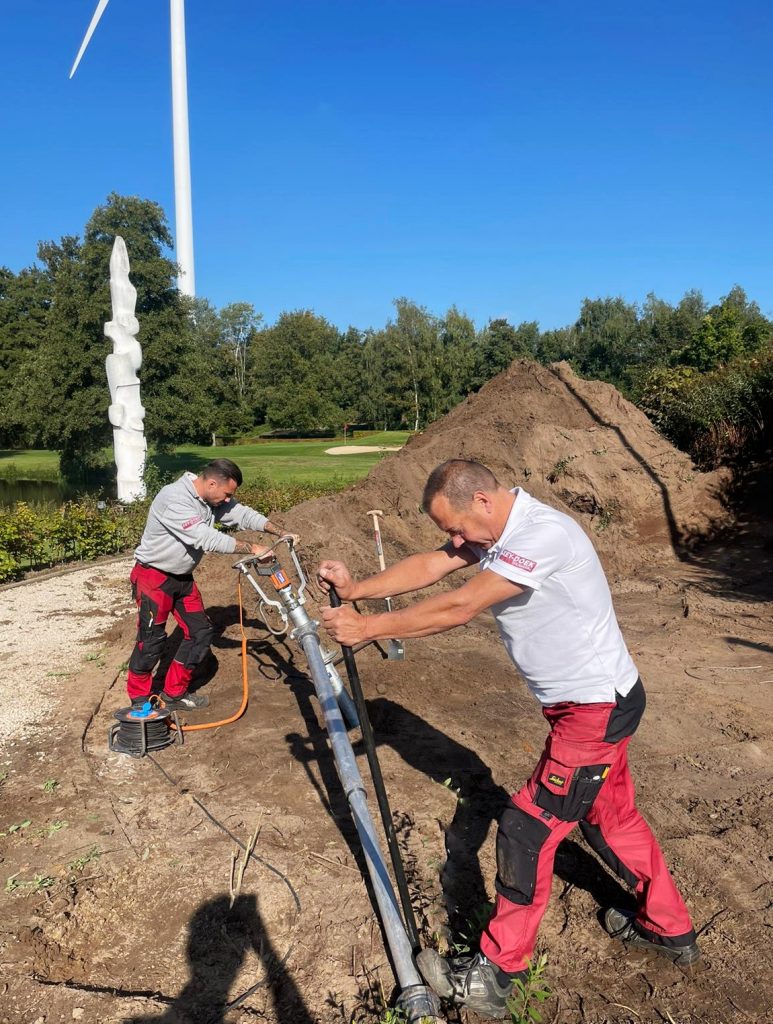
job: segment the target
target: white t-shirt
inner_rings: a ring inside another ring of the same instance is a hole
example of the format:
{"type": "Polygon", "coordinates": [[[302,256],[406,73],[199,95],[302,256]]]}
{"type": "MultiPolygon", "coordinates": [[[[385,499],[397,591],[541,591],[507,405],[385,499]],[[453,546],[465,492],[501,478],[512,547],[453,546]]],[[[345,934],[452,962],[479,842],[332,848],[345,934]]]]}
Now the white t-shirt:
{"type": "Polygon", "coordinates": [[[510,656],[538,700],[545,706],[566,701],[581,703],[614,702],[616,693],[625,696],[639,677],[618,626],[605,574],[591,541],[579,525],[567,515],[536,500],[521,488],[513,489],[516,498],[502,534],[491,549],[473,548],[481,555],[480,570],[489,569],[526,588],[523,593],[492,607],[502,639],[510,656]]]}

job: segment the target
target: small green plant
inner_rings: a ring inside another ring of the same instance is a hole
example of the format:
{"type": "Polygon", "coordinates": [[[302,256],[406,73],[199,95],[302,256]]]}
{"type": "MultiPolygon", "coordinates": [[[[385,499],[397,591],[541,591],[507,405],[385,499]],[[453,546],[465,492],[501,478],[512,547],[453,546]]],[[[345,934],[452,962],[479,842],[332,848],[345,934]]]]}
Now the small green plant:
{"type": "Polygon", "coordinates": [[[407,1017],[405,1011],[399,1008],[395,1008],[387,1007],[379,1018],[378,1024],[407,1024],[407,1017]]]}
{"type": "Polygon", "coordinates": [[[68,821],[57,820],[50,823],[37,831],[37,835],[44,838],[49,838],[56,833],[69,825],[68,821]]]}
{"type": "Polygon", "coordinates": [[[50,778],[45,780],[42,786],[43,791],[48,794],[54,793],[57,789],[59,785],[58,780],[54,778],[50,778]]]}
{"type": "Polygon", "coordinates": [[[0,784],[1,784],[6,781],[9,775],[8,771],[4,769],[5,770],[0,770],[0,784]]]}
{"type": "Polygon", "coordinates": [[[441,784],[455,794],[459,804],[463,806],[466,804],[466,798],[461,796],[461,786],[455,786],[451,777],[449,777],[441,784]]]}
{"type": "Polygon", "coordinates": [[[30,818],[23,821],[9,825],[5,832],[0,832],[0,836],[12,835],[28,827],[31,823],[30,818]]]}
{"type": "Polygon", "coordinates": [[[573,455],[568,455],[558,460],[547,476],[547,480],[551,483],[555,483],[559,478],[565,474],[570,463],[575,460],[577,456],[573,455]]]}
{"type": "Polygon", "coordinates": [[[33,879],[27,881],[18,879],[19,871],[6,879],[5,891],[8,895],[24,891],[35,893],[50,889],[55,883],[55,878],[51,876],[38,874],[33,877],[33,879]]]}
{"type": "Polygon", "coordinates": [[[101,852],[96,845],[91,847],[87,853],[69,863],[67,867],[71,873],[80,872],[91,862],[101,857],[101,852]]]}
{"type": "Polygon", "coordinates": [[[481,936],[493,913],[495,906],[491,903],[487,902],[474,909],[467,919],[463,930],[459,931],[449,945],[454,956],[464,955],[479,945],[481,936]]]}
{"type": "Polygon", "coordinates": [[[512,1024],[540,1024],[542,1016],[535,1004],[543,1004],[552,994],[544,978],[547,961],[546,955],[540,954],[534,962],[528,962],[527,975],[525,980],[516,979],[513,984],[513,995],[507,1001],[507,1008],[511,1018],[512,1024]]]}
{"type": "MultiPolygon", "coordinates": [[[[400,1008],[394,1008],[388,1007],[383,1012],[378,1021],[378,1024],[408,1024],[408,1018],[406,1012],[400,1008]]],[[[423,1017],[419,1019],[418,1024],[431,1024],[431,1018],[423,1017]]]]}
{"type": "Polygon", "coordinates": [[[607,529],[612,522],[620,518],[621,512],[621,507],[620,502],[616,499],[611,499],[609,503],[601,509],[597,522],[596,530],[600,533],[607,529]]]}
{"type": "Polygon", "coordinates": [[[55,883],[55,878],[47,875],[35,875],[33,879],[25,885],[33,892],[39,892],[51,888],[55,883]]]}

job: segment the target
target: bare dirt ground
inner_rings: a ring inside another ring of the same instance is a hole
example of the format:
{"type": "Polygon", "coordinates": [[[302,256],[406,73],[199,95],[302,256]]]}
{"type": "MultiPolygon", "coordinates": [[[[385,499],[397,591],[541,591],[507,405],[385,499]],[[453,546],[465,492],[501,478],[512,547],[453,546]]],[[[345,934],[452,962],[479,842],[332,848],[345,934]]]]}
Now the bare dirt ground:
{"type": "MultiPolygon", "coordinates": [[[[100,567],[103,601],[122,613],[106,631],[103,622],[63,659],[42,643],[49,630],[63,639],[95,618],[78,573],[67,577],[69,617],[39,626],[41,668],[74,676],[24,676],[12,651],[1,663],[6,680],[20,679],[12,700],[44,692],[37,720],[6,742],[0,766],[0,880],[4,885],[0,934],[0,1024],[49,1024],[61,1021],[227,1024],[258,1019],[285,1024],[379,1021],[395,985],[362,872],[357,840],[338,782],[302,656],[292,641],[272,638],[247,604],[250,704],[244,717],[231,726],[187,735],[185,744],[139,760],[107,752],[107,733],[113,711],[124,704],[124,668],[134,633],[124,566],[100,567]],[[235,905],[229,910],[230,858],[257,828],[258,840],[235,905]]],[[[502,477],[575,514],[595,539],[609,572],[619,619],[648,690],[648,711],[630,752],[640,805],[660,839],[700,931],[704,970],[688,976],[669,963],[626,952],[604,934],[596,914],[608,904],[631,905],[630,896],[575,834],[558,851],[552,901],[539,935],[554,996],[543,1006],[544,1024],[692,1024],[773,1021],[771,830],[771,555],[770,494],[762,477],[732,531],[685,551],[698,533],[718,530],[725,518],[720,499],[724,479],[699,474],[608,387],[577,381],[565,370],[533,372],[515,367],[343,494],[297,507],[285,520],[303,536],[301,552],[310,569],[320,554],[344,554],[358,571],[374,569],[368,510],[377,504],[387,512],[383,528],[388,561],[440,539],[417,509],[424,476],[440,459],[461,453],[484,457],[502,477]],[[531,424],[507,403],[518,403],[535,415],[531,424]]],[[[504,801],[530,772],[546,732],[539,710],[505,657],[491,620],[485,615],[462,630],[408,644],[405,662],[386,661],[371,647],[358,660],[423,939],[436,943],[449,919],[457,930],[493,895],[495,822],[504,801]]],[[[216,661],[202,677],[213,706],[188,721],[215,720],[239,706],[241,683],[236,575],[227,559],[207,557],[198,577],[217,630],[216,661]]],[[[34,594],[43,582],[0,592],[0,611],[19,591],[34,594]]],[[[355,731],[353,738],[366,779],[367,767],[355,731]]]]}

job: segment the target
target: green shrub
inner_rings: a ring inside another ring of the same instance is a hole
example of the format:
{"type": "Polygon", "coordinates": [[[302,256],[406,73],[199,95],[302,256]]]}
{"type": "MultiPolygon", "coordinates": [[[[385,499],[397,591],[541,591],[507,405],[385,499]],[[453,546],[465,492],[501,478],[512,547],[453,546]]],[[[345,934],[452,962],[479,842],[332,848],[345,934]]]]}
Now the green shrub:
{"type": "Polygon", "coordinates": [[[768,441],[771,422],[771,389],[773,385],[773,348],[769,347],[754,357],[744,357],[708,373],[684,366],[655,369],[644,382],[638,403],[664,435],[680,448],[689,452],[695,461],[704,468],[713,468],[725,462],[747,461],[768,441]]]}
{"type": "Polygon", "coordinates": [[[21,578],[23,574],[23,569],[20,562],[6,550],[0,546],[0,584],[9,582],[21,578]]]}
{"type": "Polygon", "coordinates": [[[274,483],[264,476],[258,476],[240,488],[237,494],[237,501],[266,514],[270,512],[281,513],[304,501],[340,491],[350,485],[351,481],[335,478],[329,481],[309,483],[298,482],[274,483]]]}
{"type": "Polygon", "coordinates": [[[117,504],[107,504],[85,497],[79,501],[68,502],[58,508],[43,507],[33,509],[20,501],[11,508],[0,509],[0,583],[20,578],[25,571],[38,569],[77,559],[89,560],[103,555],[117,553],[136,544],[142,532],[147,512],[147,501],[125,508],[117,504]]]}

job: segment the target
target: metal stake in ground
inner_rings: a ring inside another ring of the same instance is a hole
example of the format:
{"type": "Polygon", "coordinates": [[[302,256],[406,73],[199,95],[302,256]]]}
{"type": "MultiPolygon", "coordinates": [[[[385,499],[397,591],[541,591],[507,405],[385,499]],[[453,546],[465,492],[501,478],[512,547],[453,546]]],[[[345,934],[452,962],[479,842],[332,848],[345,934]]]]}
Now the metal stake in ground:
{"type": "MultiPolygon", "coordinates": [[[[373,521],[373,526],[376,549],[380,568],[383,573],[386,568],[380,529],[379,518],[384,516],[383,510],[378,509],[374,509],[367,512],[373,521]]],[[[403,660],[405,656],[404,644],[402,640],[392,639],[388,643],[387,656],[389,660],[403,660]]],[[[392,603],[390,597],[386,597],[385,600],[388,612],[392,612],[392,603]]]]}

